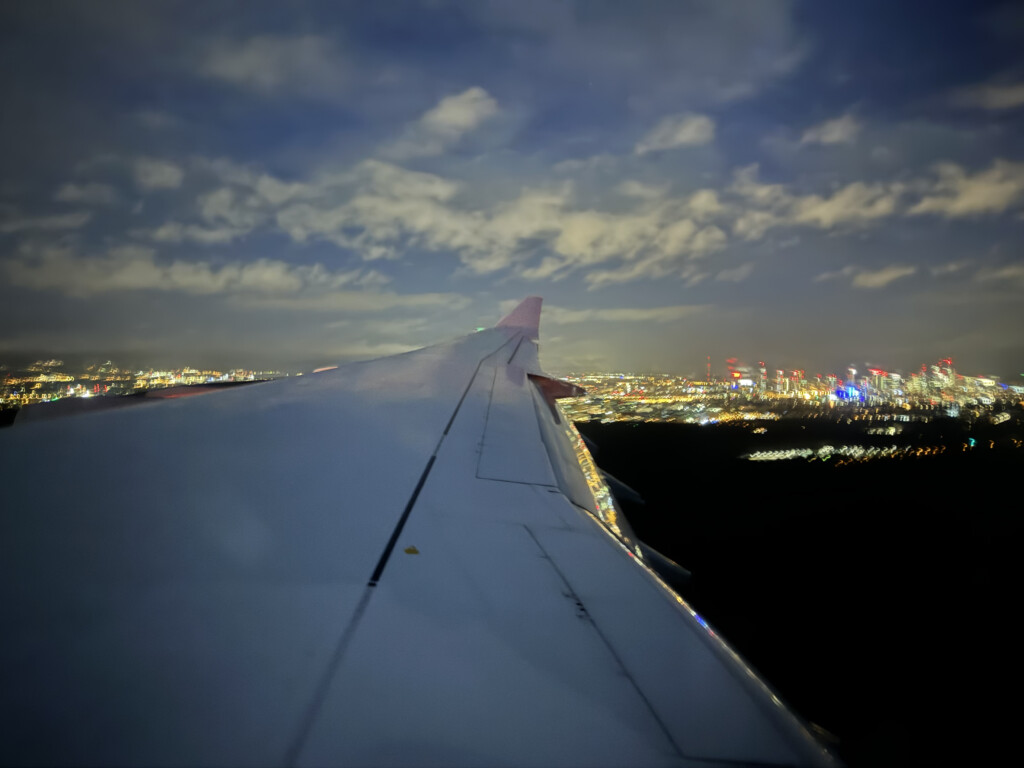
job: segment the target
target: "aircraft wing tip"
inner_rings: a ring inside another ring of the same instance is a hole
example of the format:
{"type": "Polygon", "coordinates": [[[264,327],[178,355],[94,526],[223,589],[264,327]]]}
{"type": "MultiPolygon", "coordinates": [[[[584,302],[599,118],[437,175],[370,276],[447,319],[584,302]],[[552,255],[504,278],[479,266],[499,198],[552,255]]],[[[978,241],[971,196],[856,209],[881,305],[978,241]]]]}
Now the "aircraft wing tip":
{"type": "Polygon", "coordinates": [[[530,329],[534,336],[538,335],[542,302],[542,298],[538,296],[530,296],[521,301],[516,307],[498,322],[496,327],[512,327],[530,329]]]}

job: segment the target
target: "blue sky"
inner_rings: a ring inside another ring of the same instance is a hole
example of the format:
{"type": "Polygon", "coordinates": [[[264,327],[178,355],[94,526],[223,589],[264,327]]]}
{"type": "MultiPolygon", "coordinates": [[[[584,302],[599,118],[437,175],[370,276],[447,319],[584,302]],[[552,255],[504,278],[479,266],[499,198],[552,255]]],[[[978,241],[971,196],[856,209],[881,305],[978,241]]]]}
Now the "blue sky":
{"type": "Polygon", "coordinates": [[[492,323],[523,295],[546,297],[541,356],[548,369],[702,372],[706,354],[822,373],[865,362],[898,370],[950,354],[963,372],[1017,376],[1024,364],[1024,10],[1010,2],[740,2],[18,3],[0,5],[0,359],[36,354],[97,355],[135,362],[300,367],[403,351],[492,323]]]}

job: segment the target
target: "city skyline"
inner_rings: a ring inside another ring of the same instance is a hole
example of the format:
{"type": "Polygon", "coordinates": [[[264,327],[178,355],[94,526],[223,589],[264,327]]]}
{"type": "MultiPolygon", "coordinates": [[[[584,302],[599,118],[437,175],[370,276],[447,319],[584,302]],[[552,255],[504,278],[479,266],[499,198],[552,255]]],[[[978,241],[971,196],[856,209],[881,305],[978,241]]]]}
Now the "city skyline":
{"type": "Polygon", "coordinates": [[[911,372],[921,361],[952,357],[963,371],[1017,380],[1024,367],[1024,69],[1024,12],[1011,3],[638,3],[526,3],[228,4],[11,4],[0,9],[0,90],[5,106],[0,138],[0,361],[54,355],[241,367],[303,368],[406,351],[492,324],[524,295],[544,295],[540,358],[547,369],[700,373],[707,355],[827,373],[864,363],[911,372]]]}

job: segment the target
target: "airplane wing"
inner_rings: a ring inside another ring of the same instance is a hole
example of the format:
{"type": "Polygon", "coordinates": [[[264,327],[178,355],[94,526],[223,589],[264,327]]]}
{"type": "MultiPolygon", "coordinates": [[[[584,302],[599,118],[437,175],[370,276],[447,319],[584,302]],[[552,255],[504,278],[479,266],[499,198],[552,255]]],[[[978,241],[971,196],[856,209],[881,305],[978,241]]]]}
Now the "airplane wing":
{"type": "Polygon", "coordinates": [[[74,766],[663,765],[835,765],[831,757],[744,662],[647,566],[625,529],[574,428],[561,417],[553,401],[571,390],[541,372],[536,351],[541,299],[529,298],[491,329],[415,352],[195,397],[145,400],[128,407],[18,424],[0,433],[3,494],[0,533],[0,765],[74,766]]]}

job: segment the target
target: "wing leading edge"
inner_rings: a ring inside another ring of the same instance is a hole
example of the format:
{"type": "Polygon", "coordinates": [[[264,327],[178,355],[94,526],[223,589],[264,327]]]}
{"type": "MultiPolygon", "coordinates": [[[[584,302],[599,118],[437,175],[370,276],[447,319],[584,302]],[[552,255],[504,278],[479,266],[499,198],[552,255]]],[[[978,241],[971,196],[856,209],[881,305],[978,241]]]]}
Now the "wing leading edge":
{"type": "Polygon", "coordinates": [[[543,374],[536,358],[541,299],[525,300],[493,328],[417,352],[204,396],[16,426],[0,436],[7,499],[0,520],[0,597],[7,627],[1,635],[0,763],[64,765],[729,765],[830,765],[831,758],[745,664],[637,557],[581,441],[551,402],[568,391],[543,374]]]}

